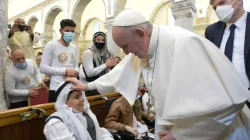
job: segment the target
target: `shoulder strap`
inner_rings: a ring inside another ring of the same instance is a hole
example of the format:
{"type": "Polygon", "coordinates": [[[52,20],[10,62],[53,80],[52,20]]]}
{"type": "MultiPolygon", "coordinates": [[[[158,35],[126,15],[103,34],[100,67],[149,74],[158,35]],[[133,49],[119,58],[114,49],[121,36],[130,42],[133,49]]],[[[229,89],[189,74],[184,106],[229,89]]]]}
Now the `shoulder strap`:
{"type": "Polygon", "coordinates": [[[97,66],[95,61],[94,58],[94,53],[92,49],[93,48],[88,48],[93,54],[93,64],[94,68],[97,66]]]}
{"type": "Polygon", "coordinates": [[[49,121],[49,120],[54,119],[58,119],[62,122],[64,121],[58,116],[51,116],[47,118],[45,122],[45,126],[49,121]]]}
{"type": "MultiPolygon", "coordinates": [[[[89,76],[87,75],[85,70],[84,67],[83,62],[82,64],[83,72],[84,72],[86,79],[86,81],[90,82],[94,80],[91,80],[91,77],[87,77],[89,76]]],[[[93,57],[93,63],[94,69],[96,67],[96,63],[93,57]]],[[[94,53],[92,49],[91,48],[87,48],[93,53],[94,56],[94,53]]]]}

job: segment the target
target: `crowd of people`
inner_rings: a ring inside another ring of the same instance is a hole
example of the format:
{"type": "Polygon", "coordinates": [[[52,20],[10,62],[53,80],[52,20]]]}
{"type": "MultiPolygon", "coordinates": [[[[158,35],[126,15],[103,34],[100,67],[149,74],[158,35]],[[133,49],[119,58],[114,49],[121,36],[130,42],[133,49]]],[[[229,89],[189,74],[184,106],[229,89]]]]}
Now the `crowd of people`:
{"type": "Polygon", "coordinates": [[[61,38],[47,43],[43,52],[39,52],[35,58],[33,46],[38,40],[38,36],[33,31],[31,26],[25,24],[24,20],[20,18],[16,19],[9,33],[8,65],[5,81],[5,87],[10,103],[10,109],[28,106],[28,98],[39,98],[38,88],[48,89],[48,102],[55,102],[56,111],[46,121],[44,132],[47,139],[72,140],[90,140],[115,139],[108,129],[113,129],[124,132],[128,132],[137,137],[143,137],[145,133],[148,133],[150,128],[154,128],[155,139],[168,140],[250,140],[250,116],[249,112],[250,104],[249,82],[250,72],[249,53],[250,43],[249,39],[250,25],[250,13],[244,10],[242,0],[209,0],[220,21],[207,27],[205,34],[205,38],[194,33],[178,27],[151,24],[140,12],[132,9],[127,9],[118,14],[113,23],[112,34],[113,39],[126,55],[123,59],[109,52],[107,44],[107,38],[105,32],[96,32],[93,36],[93,44],[79,56],[78,47],[73,43],[76,24],[72,19],[65,19],[60,22],[60,28],[61,38]],[[118,92],[123,96],[113,102],[104,123],[104,128],[100,127],[95,115],[90,109],[90,105],[86,97],[112,92],[113,90],[118,92]],[[137,87],[142,77],[145,85],[137,87]]]}

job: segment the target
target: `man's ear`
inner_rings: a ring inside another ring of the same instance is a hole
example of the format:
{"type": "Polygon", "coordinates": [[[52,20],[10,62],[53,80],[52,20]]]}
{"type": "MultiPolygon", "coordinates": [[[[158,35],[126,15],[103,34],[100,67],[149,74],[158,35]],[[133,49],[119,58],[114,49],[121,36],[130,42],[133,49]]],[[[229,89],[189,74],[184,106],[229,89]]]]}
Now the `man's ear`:
{"type": "Polygon", "coordinates": [[[142,38],[145,36],[144,33],[144,31],[142,29],[138,28],[135,30],[138,35],[142,38]]]}
{"type": "Polygon", "coordinates": [[[243,7],[243,0],[238,0],[238,5],[242,5],[243,7]]]}
{"type": "Polygon", "coordinates": [[[63,33],[62,29],[59,29],[59,31],[62,35],[63,33]]]}

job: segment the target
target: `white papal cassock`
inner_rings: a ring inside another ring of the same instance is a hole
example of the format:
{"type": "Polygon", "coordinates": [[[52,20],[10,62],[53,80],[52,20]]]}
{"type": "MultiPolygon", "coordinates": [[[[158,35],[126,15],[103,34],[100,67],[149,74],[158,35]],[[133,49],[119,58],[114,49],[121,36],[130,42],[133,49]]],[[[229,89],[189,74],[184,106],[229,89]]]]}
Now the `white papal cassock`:
{"type": "Polygon", "coordinates": [[[136,97],[140,74],[142,72],[146,85],[150,85],[152,79],[152,96],[154,105],[156,109],[156,117],[157,121],[155,134],[161,131],[165,131],[167,126],[175,125],[171,131],[177,140],[250,140],[248,120],[241,111],[245,102],[250,96],[247,90],[246,84],[241,81],[240,77],[234,67],[228,60],[211,42],[200,36],[178,27],[170,26],[158,26],[154,25],[152,33],[148,52],[149,58],[149,67],[146,60],[141,60],[132,54],[127,55],[112,71],[93,82],[88,84],[89,89],[96,89],[101,93],[109,93],[115,89],[121,93],[132,105],[136,97]],[[152,70],[154,69],[153,80],[152,77],[152,70]]]}

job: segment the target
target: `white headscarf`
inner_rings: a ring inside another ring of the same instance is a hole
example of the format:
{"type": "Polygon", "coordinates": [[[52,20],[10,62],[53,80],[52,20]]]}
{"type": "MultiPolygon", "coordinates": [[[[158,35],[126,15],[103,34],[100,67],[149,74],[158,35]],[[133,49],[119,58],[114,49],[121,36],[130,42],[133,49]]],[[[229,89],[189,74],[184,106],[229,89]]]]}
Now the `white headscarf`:
{"type": "MultiPolygon", "coordinates": [[[[54,114],[51,115],[54,116],[58,116],[61,118],[62,118],[64,124],[68,127],[71,132],[75,134],[76,138],[79,140],[92,140],[92,139],[87,130],[84,126],[82,122],[78,119],[76,115],[73,111],[74,109],[71,108],[66,104],[68,95],[71,90],[70,87],[74,86],[73,85],[72,83],[68,83],[61,91],[59,95],[55,104],[55,109],[58,111],[54,114]]],[[[95,125],[96,131],[96,136],[97,140],[101,140],[101,134],[99,124],[95,116],[90,109],[90,105],[88,101],[84,92],[82,92],[82,96],[84,101],[84,112],[88,114],[93,121],[95,125]]],[[[63,83],[61,83],[57,89],[58,90],[65,82],[63,83]]]]}

